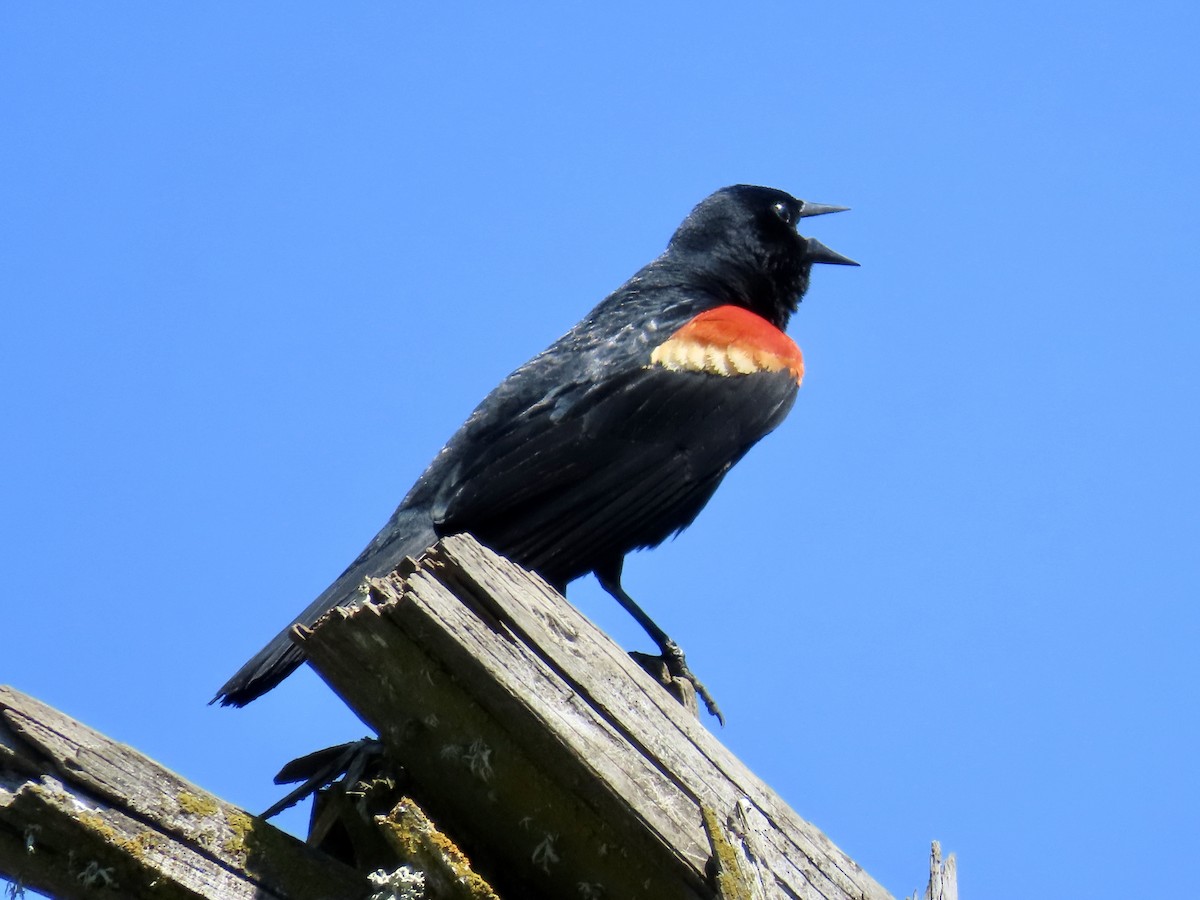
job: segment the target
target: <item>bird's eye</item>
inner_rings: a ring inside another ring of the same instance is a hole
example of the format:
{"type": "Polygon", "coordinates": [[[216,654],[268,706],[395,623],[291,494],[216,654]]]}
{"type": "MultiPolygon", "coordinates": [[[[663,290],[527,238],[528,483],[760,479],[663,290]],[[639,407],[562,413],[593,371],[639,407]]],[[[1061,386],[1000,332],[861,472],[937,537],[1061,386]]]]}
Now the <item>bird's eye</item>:
{"type": "Polygon", "coordinates": [[[794,212],[790,206],[782,201],[773,206],[774,211],[785,224],[792,225],[795,220],[794,212]]]}

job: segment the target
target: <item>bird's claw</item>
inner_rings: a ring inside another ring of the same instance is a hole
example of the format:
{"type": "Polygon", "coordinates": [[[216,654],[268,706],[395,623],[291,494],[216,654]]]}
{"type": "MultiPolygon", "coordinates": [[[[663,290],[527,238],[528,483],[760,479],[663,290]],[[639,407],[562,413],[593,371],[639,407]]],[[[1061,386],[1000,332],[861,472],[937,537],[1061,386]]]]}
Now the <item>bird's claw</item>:
{"type": "Polygon", "coordinates": [[[724,717],[715,700],[704,685],[689,668],[683,650],[672,640],[668,639],[661,648],[663,652],[663,658],[669,673],[673,678],[686,680],[691,683],[696,693],[703,701],[709,713],[716,718],[723,728],[725,724],[724,717]]]}

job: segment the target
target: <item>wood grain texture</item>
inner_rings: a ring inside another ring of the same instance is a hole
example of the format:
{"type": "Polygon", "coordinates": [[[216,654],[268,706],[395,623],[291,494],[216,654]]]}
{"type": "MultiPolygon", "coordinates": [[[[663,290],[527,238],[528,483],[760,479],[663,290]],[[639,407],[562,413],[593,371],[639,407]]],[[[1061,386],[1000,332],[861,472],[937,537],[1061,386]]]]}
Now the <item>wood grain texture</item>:
{"type": "Polygon", "coordinates": [[[258,898],[268,900],[335,900],[366,897],[369,887],[365,877],[313,851],[289,835],[198,788],[139,753],[100,734],[44,704],[8,687],[0,687],[0,874],[59,898],[258,898]]]}
{"type": "Polygon", "coordinates": [[[953,900],[958,900],[957,871],[956,855],[952,853],[943,860],[941,843],[933,840],[931,847],[929,866],[930,871],[927,886],[923,894],[919,895],[915,894],[906,900],[953,900]]]}
{"type": "Polygon", "coordinates": [[[297,635],[316,670],[384,740],[425,791],[418,799],[440,827],[460,844],[503,896],[551,897],[710,898],[716,895],[706,873],[711,852],[700,809],[711,809],[766,897],[890,900],[889,894],[812,825],[801,819],[611,641],[548,585],[463,535],[446,538],[404,576],[372,580],[369,598],[355,610],[335,610],[310,630],[297,635]]]}

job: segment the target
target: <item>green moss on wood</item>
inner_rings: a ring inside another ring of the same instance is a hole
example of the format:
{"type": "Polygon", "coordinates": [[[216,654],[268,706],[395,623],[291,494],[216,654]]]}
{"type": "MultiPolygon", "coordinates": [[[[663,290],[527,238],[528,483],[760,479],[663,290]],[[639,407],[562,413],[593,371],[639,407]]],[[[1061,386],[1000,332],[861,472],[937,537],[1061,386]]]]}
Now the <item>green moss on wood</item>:
{"type": "Polygon", "coordinates": [[[198,796],[186,791],[180,794],[178,798],[178,805],[182,811],[199,818],[208,818],[216,815],[220,808],[216,800],[210,796],[198,796]]]}
{"type": "Polygon", "coordinates": [[[230,835],[222,845],[222,849],[232,856],[236,856],[244,860],[248,854],[248,840],[254,836],[254,823],[251,816],[241,811],[233,811],[226,814],[226,821],[230,831],[230,835]]]}
{"type": "Polygon", "coordinates": [[[718,896],[722,900],[752,900],[753,894],[742,871],[737,852],[727,838],[715,811],[709,807],[701,807],[703,822],[713,853],[715,865],[715,877],[718,896]]]}
{"type": "Polygon", "coordinates": [[[466,856],[449,837],[437,829],[414,801],[405,796],[388,816],[375,819],[389,841],[403,859],[425,873],[427,878],[445,891],[445,896],[463,900],[499,900],[498,896],[484,879],[472,870],[466,856]]]}

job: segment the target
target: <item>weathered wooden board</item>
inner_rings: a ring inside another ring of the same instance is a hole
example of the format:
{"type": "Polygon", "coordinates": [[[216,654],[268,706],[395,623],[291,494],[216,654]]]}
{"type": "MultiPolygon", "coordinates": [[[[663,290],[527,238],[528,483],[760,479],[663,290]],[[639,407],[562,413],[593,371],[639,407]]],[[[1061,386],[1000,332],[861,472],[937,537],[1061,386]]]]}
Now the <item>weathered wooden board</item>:
{"type": "Polygon", "coordinates": [[[10,687],[0,687],[0,875],[60,898],[190,898],[284,900],[353,900],[370,894],[366,877],[306,847],[303,843],[188,782],[144,756],[10,687]]]}
{"type": "Polygon", "coordinates": [[[424,791],[418,799],[505,897],[712,898],[715,893],[705,871],[711,852],[701,810],[711,809],[766,897],[890,900],[890,895],[815,828],[792,811],[607,637],[545,583],[463,535],[444,539],[406,574],[372,581],[370,596],[355,610],[334,610],[311,631],[296,632],[315,669],[388,744],[424,791]]]}
{"type": "Polygon", "coordinates": [[[941,843],[933,840],[931,848],[929,881],[923,894],[915,894],[905,900],[958,900],[957,873],[956,855],[952,853],[943,860],[941,843]]]}

